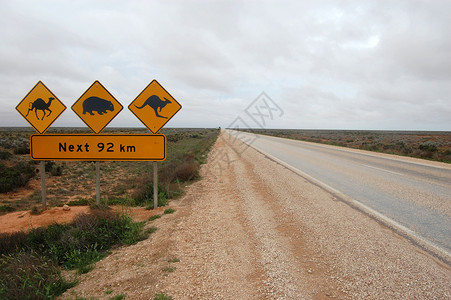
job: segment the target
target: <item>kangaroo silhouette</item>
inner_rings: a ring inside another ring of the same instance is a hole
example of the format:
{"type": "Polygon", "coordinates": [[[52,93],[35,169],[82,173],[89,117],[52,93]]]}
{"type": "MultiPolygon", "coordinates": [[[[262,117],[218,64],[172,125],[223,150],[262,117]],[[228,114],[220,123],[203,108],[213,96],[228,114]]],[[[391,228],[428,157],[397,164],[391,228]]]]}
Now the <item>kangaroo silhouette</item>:
{"type": "Polygon", "coordinates": [[[166,101],[161,100],[157,95],[153,95],[151,96],[145,100],[144,104],[140,107],[139,107],[135,105],[136,108],[141,109],[145,107],[147,105],[154,109],[156,116],[160,118],[164,118],[166,119],[168,118],[160,115],[159,116],[159,112],[168,104],[172,103],[170,100],[164,97],[163,97],[166,101]]]}
{"type": "Polygon", "coordinates": [[[34,101],[35,102],[30,102],[29,108],[26,117],[27,117],[30,111],[31,111],[34,109],[36,116],[37,119],[40,120],[37,113],[37,110],[40,110],[44,112],[44,114],[41,120],[43,120],[46,115],[46,111],[49,111],[48,117],[52,112],[49,108],[51,104],[52,100],[54,100],[54,98],[53,97],[49,97],[49,101],[46,103],[43,99],[39,98],[34,101]]]}

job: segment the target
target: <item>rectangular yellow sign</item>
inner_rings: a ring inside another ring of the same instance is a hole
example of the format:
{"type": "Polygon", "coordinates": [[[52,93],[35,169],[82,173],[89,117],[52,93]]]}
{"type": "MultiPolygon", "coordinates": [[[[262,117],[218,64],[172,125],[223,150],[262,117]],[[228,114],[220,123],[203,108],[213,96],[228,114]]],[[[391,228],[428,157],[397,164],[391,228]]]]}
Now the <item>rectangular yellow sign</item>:
{"type": "Polygon", "coordinates": [[[56,134],[43,134],[41,135],[31,135],[31,149],[30,154],[32,159],[37,160],[63,160],[96,161],[163,161],[166,157],[166,136],[161,134],[56,134]]]}

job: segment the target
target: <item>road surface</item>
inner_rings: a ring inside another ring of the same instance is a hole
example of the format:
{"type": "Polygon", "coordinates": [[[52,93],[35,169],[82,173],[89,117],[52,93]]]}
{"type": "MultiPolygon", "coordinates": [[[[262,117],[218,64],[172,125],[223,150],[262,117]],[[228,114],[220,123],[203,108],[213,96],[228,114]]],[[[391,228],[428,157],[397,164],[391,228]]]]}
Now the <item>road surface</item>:
{"type": "Polygon", "coordinates": [[[447,164],[407,158],[391,155],[387,155],[339,147],[234,131],[229,131],[236,137],[246,142],[256,149],[291,167],[339,196],[354,200],[370,211],[381,217],[397,230],[403,231],[407,236],[425,243],[448,256],[451,252],[451,166],[447,164]]]}
{"type": "MultiPolygon", "coordinates": [[[[300,176],[288,168],[235,139],[223,131],[201,169],[202,179],[187,188],[186,195],[169,203],[176,211],[150,222],[145,226],[159,228],[149,238],[137,244],[115,250],[91,271],[79,276],[79,284],[64,294],[61,299],[88,298],[109,299],[112,295],[125,294],[128,299],[153,299],[156,294],[163,293],[176,299],[331,299],[451,299],[451,268],[395,232],[337,198],[337,191],[330,193],[307,175],[300,176]]],[[[310,154],[310,160],[314,160],[315,154],[310,154]]],[[[374,164],[370,167],[383,168],[374,164]]],[[[376,169],[371,172],[383,172],[376,169]]]]}

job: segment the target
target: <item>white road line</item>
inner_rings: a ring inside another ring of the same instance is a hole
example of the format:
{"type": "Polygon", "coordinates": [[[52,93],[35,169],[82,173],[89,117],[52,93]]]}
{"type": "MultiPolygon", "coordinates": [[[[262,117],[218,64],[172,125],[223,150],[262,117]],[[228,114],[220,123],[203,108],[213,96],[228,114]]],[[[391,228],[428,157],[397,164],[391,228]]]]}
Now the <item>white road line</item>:
{"type": "Polygon", "coordinates": [[[363,166],[374,169],[386,172],[397,175],[404,176],[406,175],[404,174],[400,174],[402,173],[395,172],[388,170],[372,166],[368,165],[361,164],[363,165],[363,166]]]}

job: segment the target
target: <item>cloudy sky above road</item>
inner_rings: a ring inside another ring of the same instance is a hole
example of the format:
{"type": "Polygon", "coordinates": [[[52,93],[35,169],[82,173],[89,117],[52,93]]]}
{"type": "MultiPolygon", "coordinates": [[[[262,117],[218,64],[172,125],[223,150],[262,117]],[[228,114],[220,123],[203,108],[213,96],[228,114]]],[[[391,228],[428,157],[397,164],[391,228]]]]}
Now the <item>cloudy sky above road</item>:
{"type": "Polygon", "coordinates": [[[274,128],[330,129],[431,130],[451,130],[451,0],[384,0],[364,1],[360,0],[262,1],[134,1],[73,1],[55,0],[28,1],[0,0],[0,67],[0,126],[30,126],[14,108],[40,79],[68,108],[52,126],[86,126],[69,108],[95,80],[99,80],[125,108],[108,126],[144,127],[126,107],[154,78],[184,106],[168,123],[166,127],[227,127],[232,125],[274,128]]]}

